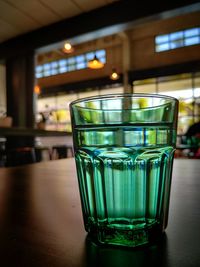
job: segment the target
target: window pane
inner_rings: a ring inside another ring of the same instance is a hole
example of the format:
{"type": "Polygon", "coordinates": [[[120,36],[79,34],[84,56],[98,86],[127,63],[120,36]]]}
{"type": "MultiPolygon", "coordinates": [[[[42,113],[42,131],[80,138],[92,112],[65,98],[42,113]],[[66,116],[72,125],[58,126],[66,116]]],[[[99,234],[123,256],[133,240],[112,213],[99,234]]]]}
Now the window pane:
{"type": "Polygon", "coordinates": [[[60,60],[59,61],[59,66],[61,67],[66,65],[67,63],[68,62],[64,59],[60,60]]]}
{"type": "Polygon", "coordinates": [[[59,73],[62,73],[67,72],[67,66],[63,66],[59,68],[59,73]]]}
{"type": "Polygon", "coordinates": [[[168,35],[161,35],[159,36],[158,36],[155,38],[156,44],[165,43],[163,42],[168,42],[169,38],[168,35]]]}
{"type": "Polygon", "coordinates": [[[51,75],[55,75],[58,74],[58,69],[52,69],[51,71],[51,75]]]}
{"type": "Polygon", "coordinates": [[[123,87],[117,87],[115,88],[105,88],[107,89],[102,88],[99,92],[100,95],[112,94],[123,93],[123,87]]]}
{"type": "Polygon", "coordinates": [[[48,64],[44,64],[44,69],[45,71],[50,69],[50,64],[46,63],[48,64]]]}
{"type": "Polygon", "coordinates": [[[197,35],[199,35],[199,28],[192,28],[194,29],[185,30],[184,33],[185,37],[189,37],[197,35]]]}
{"type": "Polygon", "coordinates": [[[92,91],[84,92],[79,92],[78,94],[78,98],[81,98],[94,96],[98,95],[98,91],[96,90],[90,90],[92,91]]]}
{"type": "Polygon", "coordinates": [[[97,58],[98,57],[105,57],[105,50],[100,50],[96,51],[97,58]]]}
{"type": "Polygon", "coordinates": [[[196,88],[195,90],[194,88],[194,97],[196,97],[200,98],[200,88],[196,88]]]}
{"type": "Polygon", "coordinates": [[[76,60],[75,61],[75,57],[72,57],[68,59],[68,64],[74,64],[76,60]]]}
{"type": "Polygon", "coordinates": [[[92,60],[93,59],[95,54],[93,53],[95,52],[90,52],[86,54],[86,59],[88,60],[92,60]]]}
{"type": "Polygon", "coordinates": [[[73,65],[69,65],[68,67],[68,71],[72,71],[76,70],[76,67],[74,63],[73,65]]]}
{"type": "Polygon", "coordinates": [[[45,72],[44,70],[44,77],[50,76],[51,74],[50,70],[46,70],[45,72]]]}
{"type": "Polygon", "coordinates": [[[58,62],[56,61],[52,62],[51,63],[51,67],[53,68],[57,68],[58,66],[58,62]]]}
{"type": "Polygon", "coordinates": [[[180,47],[184,46],[183,40],[175,40],[177,41],[172,41],[170,44],[171,49],[179,48],[180,47]]]}
{"type": "MultiPolygon", "coordinates": [[[[184,94],[181,93],[182,90],[187,91],[192,88],[192,80],[191,78],[188,78],[184,79],[171,80],[160,82],[158,84],[158,90],[161,94],[165,92],[167,92],[176,91],[179,96],[180,97],[184,97],[184,94]]],[[[173,76],[172,77],[173,79],[173,76]]]]}
{"type": "Polygon", "coordinates": [[[158,52],[165,51],[170,49],[169,44],[170,43],[164,43],[156,46],[156,51],[158,52]]]}
{"type": "Polygon", "coordinates": [[[193,37],[185,39],[185,46],[193,45],[198,44],[200,43],[200,37],[193,37]]]}
{"type": "Polygon", "coordinates": [[[155,83],[153,84],[148,84],[138,85],[134,85],[134,93],[155,93],[156,91],[156,85],[155,83]]]}
{"type": "Polygon", "coordinates": [[[85,57],[82,55],[78,56],[76,56],[76,60],[79,64],[79,62],[84,62],[85,61],[85,57]]]}
{"type": "Polygon", "coordinates": [[[38,65],[36,68],[36,72],[38,73],[43,71],[43,66],[42,65],[38,65]]]}
{"type": "Polygon", "coordinates": [[[36,78],[42,78],[43,77],[43,73],[36,73],[36,78]]]}
{"type": "Polygon", "coordinates": [[[183,32],[181,31],[179,32],[175,32],[170,34],[170,40],[176,40],[184,38],[183,37],[183,32]]]}
{"type": "Polygon", "coordinates": [[[79,62],[81,63],[77,63],[76,67],[78,68],[76,69],[83,69],[87,67],[85,62],[79,62]]]}
{"type": "Polygon", "coordinates": [[[106,62],[106,58],[105,57],[101,57],[99,58],[101,62],[105,64],[106,62]]]}

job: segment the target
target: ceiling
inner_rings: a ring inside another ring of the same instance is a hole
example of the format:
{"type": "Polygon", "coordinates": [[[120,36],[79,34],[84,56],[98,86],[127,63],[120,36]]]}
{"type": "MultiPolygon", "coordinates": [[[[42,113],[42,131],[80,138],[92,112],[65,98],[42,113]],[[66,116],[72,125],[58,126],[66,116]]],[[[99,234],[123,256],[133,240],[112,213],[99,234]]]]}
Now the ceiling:
{"type": "Polygon", "coordinates": [[[141,1],[125,0],[0,0],[0,59],[2,63],[6,59],[31,53],[42,54],[49,52],[53,50],[61,49],[65,40],[71,41],[73,45],[83,43],[121,32],[140,24],[157,19],[164,19],[200,10],[200,0],[162,1],[163,2],[139,0],[141,1]]]}
{"type": "Polygon", "coordinates": [[[72,17],[110,4],[120,0],[0,0],[0,43],[1,43],[10,39],[26,33],[43,27],[72,17]]]}

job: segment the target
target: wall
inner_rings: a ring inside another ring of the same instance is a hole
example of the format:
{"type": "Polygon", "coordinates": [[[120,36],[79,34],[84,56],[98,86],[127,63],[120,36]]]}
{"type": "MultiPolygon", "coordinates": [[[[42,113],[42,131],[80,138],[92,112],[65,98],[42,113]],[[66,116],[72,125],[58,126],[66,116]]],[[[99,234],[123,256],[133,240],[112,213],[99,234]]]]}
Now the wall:
{"type": "MultiPolygon", "coordinates": [[[[106,49],[106,62],[105,66],[101,69],[96,70],[92,69],[86,69],[74,71],[67,73],[52,76],[38,79],[38,85],[42,87],[49,87],[59,85],[81,81],[94,79],[102,77],[105,77],[110,75],[113,67],[115,66],[116,67],[118,72],[122,74],[122,47],[120,37],[117,37],[118,40],[114,42],[114,47],[111,48],[112,42],[111,36],[110,38],[105,39],[101,40],[100,44],[95,47],[95,49],[106,49]]],[[[77,47],[76,49],[76,53],[74,53],[70,56],[80,55],[79,54],[94,50],[94,47],[88,46],[90,45],[85,44],[85,49],[77,47]]],[[[54,59],[57,60],[58,58],[54,59]]]]}
{"type": "Polygon", "coordinates": [[[131,70],[137,70],[151,68],[167,65],[179,63],[183,63],[189,61],[196,60],[200,60],[199,45],[190,46],[176,49],[168,51],[156,53],[154,43],[156,35],[166,34],[177,31],[198,26],[200,25],[200,12],[196,12],[194,13],[185,15],[165,20],[154,21],[154,22],[141,25],[130,31],[131,39],[131,70]]]}

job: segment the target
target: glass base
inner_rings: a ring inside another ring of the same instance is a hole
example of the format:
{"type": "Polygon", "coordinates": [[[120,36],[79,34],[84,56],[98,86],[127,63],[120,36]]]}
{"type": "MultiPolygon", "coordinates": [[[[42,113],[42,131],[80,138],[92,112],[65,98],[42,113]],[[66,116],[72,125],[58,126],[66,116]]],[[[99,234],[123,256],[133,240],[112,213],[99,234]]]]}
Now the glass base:
{"type": "Polygon", "coordinates": [[[151,244],[157,242],[161,237],[164,231],[163,230],[162,226],[161,226],[157,224],[147,228],[135,230],[119,229],[113,228],[93,227],[92,226],[88,232],[88,238],[92,241],[97,244],[104,245],[112,245],[117,246],[132,247],[136,247],[151,244]]]}

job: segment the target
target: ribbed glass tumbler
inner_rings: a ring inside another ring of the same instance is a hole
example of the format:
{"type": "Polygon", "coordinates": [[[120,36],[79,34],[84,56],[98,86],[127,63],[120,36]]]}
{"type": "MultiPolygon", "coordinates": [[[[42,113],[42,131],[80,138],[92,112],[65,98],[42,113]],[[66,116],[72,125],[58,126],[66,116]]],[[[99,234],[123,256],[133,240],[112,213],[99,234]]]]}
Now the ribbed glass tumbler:
{"type": "Polygon", "coordinates": [[[178,105],[178,101],[174,98],[160,95],[140,94],[120,94],[118,95],[106,95],[76,100],[70,104],[74,147],[77,173],[85,228],[92,240],[102,244],[107,244],[133,247],[153,242],[158,238],[167,226],[173,158],[175,149],[178,105]]]}

